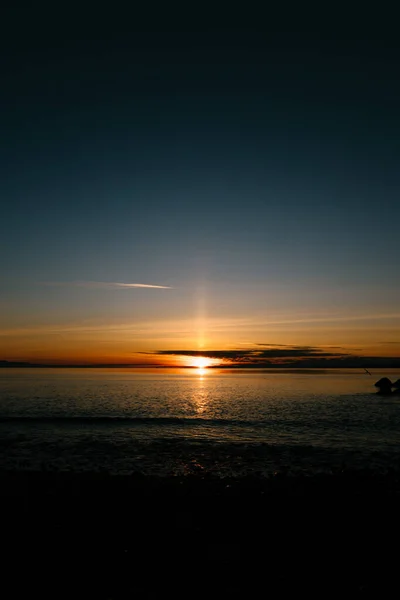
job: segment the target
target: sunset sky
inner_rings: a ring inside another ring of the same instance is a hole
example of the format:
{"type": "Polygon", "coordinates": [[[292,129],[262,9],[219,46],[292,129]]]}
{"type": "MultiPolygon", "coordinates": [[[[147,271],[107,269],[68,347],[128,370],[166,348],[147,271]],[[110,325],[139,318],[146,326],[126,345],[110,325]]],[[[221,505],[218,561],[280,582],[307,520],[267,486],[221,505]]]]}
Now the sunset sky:
{"type": "Polygon", "coordinates": [[[9,39],[3,39],[0,152],[2,164],[0,238],[2,265],[0,288],[0,360],[61,363],[195,364],[195,353],[226,363],[346,356],[400,357],[400,127],[399,40],[354,34],[335,38],[326,33],[224,31],[139,33],[105,25],[100,29],[74,31],[59,24],[48,33],[13,28],[9,39]]]}

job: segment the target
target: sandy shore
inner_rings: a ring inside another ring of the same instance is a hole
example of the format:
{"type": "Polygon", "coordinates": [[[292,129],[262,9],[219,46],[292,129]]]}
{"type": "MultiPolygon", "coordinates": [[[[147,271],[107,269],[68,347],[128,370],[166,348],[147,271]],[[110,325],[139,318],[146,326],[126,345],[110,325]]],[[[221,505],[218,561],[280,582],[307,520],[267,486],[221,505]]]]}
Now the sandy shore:
{"type": "Polygon", "coordinates": [[[97,474],[5,472],[0,473],[3,565],[14,590],[26,586],[45,595],[94,598],[145,597],[159,597],[172,590],[176,597],[196,597],[222,589],[225,596],[248,593],[252,598],[258,589],[263,596],[268,590],[313,592],[324,595],[330,590],[352,593],[381,592],[395,585],[399,560],[398,543],[400,528],[400,481],[397,473],[380,475],[363,472],[349,472],[309,477],[276,476],[269,479],[151,478],[135,474],[128,476],[97,474]]]}

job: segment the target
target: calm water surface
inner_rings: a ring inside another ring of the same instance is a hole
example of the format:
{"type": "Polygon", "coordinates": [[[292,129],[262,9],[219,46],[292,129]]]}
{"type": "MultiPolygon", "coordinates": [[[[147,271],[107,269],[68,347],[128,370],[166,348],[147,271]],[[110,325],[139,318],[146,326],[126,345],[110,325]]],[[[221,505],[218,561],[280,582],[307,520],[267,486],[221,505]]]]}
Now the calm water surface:
{"type": "Polygon", "coordinates": [[[298,371],[223,370],[119,369],[0,369],[0,468],[15,469],[96,470],[124,472],[139,471],[157,475],[199,473],[209,473],[222,476],[252,473],[267,474],[278,470],[288,472],[329,470],[346,466],[381,470],[399,468],[400,395],[389,397],[376,396],[373,384],[382,376],[398,380],[400,371],[373,371],[371,376],[360,370],[298,371]]]}

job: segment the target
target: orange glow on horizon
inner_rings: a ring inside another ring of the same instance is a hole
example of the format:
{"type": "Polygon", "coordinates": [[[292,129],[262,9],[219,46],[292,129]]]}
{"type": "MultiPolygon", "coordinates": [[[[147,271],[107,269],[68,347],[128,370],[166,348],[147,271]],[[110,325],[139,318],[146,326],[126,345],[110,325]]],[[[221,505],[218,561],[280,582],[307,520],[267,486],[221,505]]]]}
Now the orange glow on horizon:
{"type": "Polygon", "coordinates": [[[325,366],[325,359],[329,362],[330,356],[371,357],[371,361],[381,358],[387,359],[400,357],[400,312],[397,321],[393,312],[392,318],[371,320],[368,324],[360,319],[350,323],[340,321],[323,323],[318,316],[308,324],[298,319],[282,319],[275,324],[261,321],[261,317],[244,319],[205,318],[205,300],[199,301],[197,318],[132,323],[123,321],[105,321],[90,319],[86,322],[16,326],[4,326],[0,331],[0,361],[27,362],[39,365],[81,366],[96,365],[181,368],[190,368],[199,373],[213,367],[240,366],[240,358],[244,352],[247,357],[246,367],[253,361],[257,366],[262,357],[259,353],[266,349],[272,354],[265,353],[265,360],[278,364],[287,363],[292,367],[302,358],[300,350],[311,347],[317,352],[311,356],[305,352],[304,358],[310,361],[317,361],[315,366],[325,366]],[[293,358],[286,354],[289,348],[294,348],[293,358]],[[272,351],[285,350],[280,356],[272,351]],[[323,361],[318,365],[319,352],[323,361]]]}
{"type": "Polygon", "coordinates": [[[173,365],[175,366],[188,367],[195,368],[203,372],[208,368],[212,367],[216,367],[228,364],[227,361],[215,358],[211,358],[206,356],[201,356],[179,355],[174,358],[180,359],[179,360],[178,364],[173,365]]]}
{"type": "Polygon", "coordinates": [[[212,365],[213,364],[213,360],[206,357],[198,356],[200,357],[193,357],[191,360],[191,364],[188,366],[192,366],[195,367],[199,369],[204,369],[212,365]]]}

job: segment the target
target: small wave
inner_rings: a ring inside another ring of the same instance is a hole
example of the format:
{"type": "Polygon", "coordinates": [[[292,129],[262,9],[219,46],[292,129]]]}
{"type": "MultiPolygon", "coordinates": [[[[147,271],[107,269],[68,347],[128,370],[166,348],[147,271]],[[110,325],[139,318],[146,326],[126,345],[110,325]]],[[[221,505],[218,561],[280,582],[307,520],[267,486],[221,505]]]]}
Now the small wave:
{"type": "Polygon", "coordinates": [[[273,422],[271,421],[242,420],[222,419],[206,419],[187,417],[136,417],[114,416],[48,416],[34,415],[30,416],[12,415],[7,416],[0,416],[0,423],[64,424],[88,424],[92,425],[101,424],[142,425],[175,426],[186,426],[190,425],[195,426],[252,426],[250,427],[264,426],[273,422]]]}

